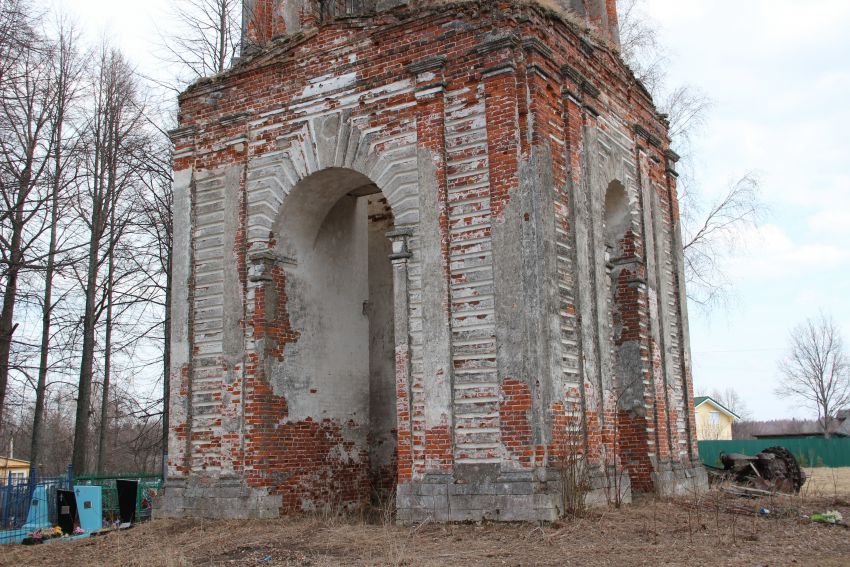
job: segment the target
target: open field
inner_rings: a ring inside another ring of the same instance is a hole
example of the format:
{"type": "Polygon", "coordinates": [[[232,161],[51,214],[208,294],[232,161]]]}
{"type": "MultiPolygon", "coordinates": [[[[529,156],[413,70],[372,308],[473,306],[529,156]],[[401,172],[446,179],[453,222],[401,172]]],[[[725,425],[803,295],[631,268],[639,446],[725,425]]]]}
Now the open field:
{"type": "Polygon", "coordinates": [[[812,468],[806,469],[807,481],[803,488],[804,495],[821,496],[841,496],[850,497],[850,467],[842,468],[812,468]]]}

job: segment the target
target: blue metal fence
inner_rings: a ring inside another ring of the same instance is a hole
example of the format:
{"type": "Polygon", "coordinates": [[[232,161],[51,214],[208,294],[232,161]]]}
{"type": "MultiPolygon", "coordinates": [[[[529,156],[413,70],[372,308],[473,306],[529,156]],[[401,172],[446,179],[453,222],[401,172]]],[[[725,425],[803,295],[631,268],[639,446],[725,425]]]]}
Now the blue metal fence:
{"type": "Polygon", "coordinates": [[[34,498],[38,498],[40,507],[47,510],[47,521],[54,525],[57,519],[56,500],[56,491],[60,489],[71,489],[72,483],[72,475],[70,465],[67,476],[38,478],[35,468],[31,470],[29,478],[14,478],[10,472],[7,478],[0,479],[0,544],[18,538],[19,532],[27,524],[29,511],[34,498]]]}

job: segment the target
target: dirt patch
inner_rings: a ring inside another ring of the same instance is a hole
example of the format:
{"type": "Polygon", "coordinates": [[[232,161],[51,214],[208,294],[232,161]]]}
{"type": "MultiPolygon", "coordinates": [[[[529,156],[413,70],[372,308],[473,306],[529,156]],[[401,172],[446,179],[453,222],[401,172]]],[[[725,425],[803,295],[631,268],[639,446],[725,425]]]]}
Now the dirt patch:
{"type": "Polygon", "coordinates": [[[190,566],[270,565],[291,566],[372,565],[380,566],[507,565],[789,565],[845,566],[850,555],[850,529],[816,524],[805,519],[811,513],[835,509],[850,518],[850,506],[838,497],[782,496],[760,500],[739,499],[715,490],[703,497],[676,501],[660,501],[645,496],[626,508],[594,510],[584,517],[542,526],[523,524],[441,525],[430,523],[410,528],[388,524],[370,524],[352,519],[306,517],[271,521],[162,520],[140,525],[130,530],[76,542],[61,542],[33,547],[9,546],[0,551],[1,566],[33,566],[92,567],[101,565],[186,567],[190,566]]]}

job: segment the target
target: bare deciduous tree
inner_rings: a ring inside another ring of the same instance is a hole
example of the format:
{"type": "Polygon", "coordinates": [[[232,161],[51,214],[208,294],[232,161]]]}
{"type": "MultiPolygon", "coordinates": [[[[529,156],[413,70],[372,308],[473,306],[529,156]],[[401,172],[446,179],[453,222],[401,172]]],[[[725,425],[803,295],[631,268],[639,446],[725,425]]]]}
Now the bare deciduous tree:
{"type": "Polygon", "coordinates": [[[25,0],[0,0],[0,87],[7,80],[11,71],[19,60],[20,55],[35,41],[35,34],[32,23],[33,19],[33,13],[32,6],[25,0]]]}
{"type": "Polygon", "coordinates": [[[118,52],[105,47],[94,57],[76,55],[74,29],[63,20],[57,29],[47,25],[48,17],[39,19],[28,0],[0,0],[0,303],[0,394],[7,424],[0,445],[14,438],[18,455],[54,473],[67,465],[72,443],[75,472],[84,474],[96,459],[100,471],[136,468],[155,469],[161,454],[161,400],[159,374],[168,350],[160,348],[167,331],[163,323],[163,308],[168,302],[168,265],[170,250],[169,184],[171,147],[157,123],[169,120],[147,115],[138,76],[118,52]],[[69,414],[74,400],[78,401],[76,424],[69,414]]]}
{"type": "Polygon", "coordinates": [[[722,390],[716,389],[712,390],[711,397],[743,420],[749,419],[751,413],[746,403],[741,395],[733,388],[729,387],[722,390]]]}
{"type": "Polygon", "coordinates": [[[30,452],[30,458],[33,463],[41,463],[43,455],[44,415],[47,393],[49,363],[53,314],[56,303],[54,296],[54,279],[57,269],[57,257],[61,254],[63,237],[60,231],[60,215],[67,212],[66,204],[68,200],[65,193],[73,176],[73,162],[77,137],[68,132],[68,122],[72,104],[76,98],[83,67],[83,60],[77,52],[77,33],[74,26],[65,21],[60,21],[57,40],[54,46],[53,68],[51,79],[55,85],[56,95],[52,126],[53,146],[48,185],[50,203],[49,232],[44,273],[44,283],[41,318],[41,340],[39,350],[38,377],[35,387],[35,401],[30,452]]]}
{"type": "Polygon", "coordinates": [[[706,205],[694,199],[686,199],[682,206],[683,241],[686,280],[688,287],[688,298],[695,303],[707,307],[712,307],[726,296],[731,285],[723,269],[723,262],[742,245],[740,237],[749,228],[756,228],[766,209],[760,199],[758,178],[749,173],[731,185],[720,198],[706,205]]]}
{"type": "Polygon", "coordinates": [[[835,419],[835,412],[846,407],[850,402],[850,363],[843,347],[843,342],[840,332],[832,318],[822,313],[793,328],[790,337],[788,355],[779,363],[780,381],[775,393],[780,397],[798,399],[817,410],[819,424],[823,429],[824,437],[829,438],[831,427],[835,419]]]}
{"type": "Polygon", "coordinates": [[[85,294],[85,305],[83,319],[83,338],[72,463],[75,471],[83,472],[88,470],[89,432],[90,418],[93,413],[91,403],[97,328],[106,303],[98,296],[103,287],[101,270],[120,237],[110,231],[110,220],[123,195],[137,182],[142,161],[141,150],[145,134],[143,109],[138,100],[138,88],[135,75],[121,53],[103,45],[98,58],[93,86],[93,110],[86,137],[86,186],[80,193],[78,208],[87,212],[82,216],[89,233],[86,271],[80,278],[85,294]]]}
{"type": "Polygon", "coordinates": [[[708,200],[701,196],[692,178],[690,156],[692,139],[705,125],[712,102],[704,93],[690,85],[669,86],[665,69],[669,62],[659,39],[656,26],[642,9],[642,0],[618,0],[622,57],[653,97],[661,113],[666,114],[669,124],[669,134],[673,147],[682,157],[679,167],[681,175],[678,182],[679,198],[684,237],[686,279],[688,284],[688,299],[707,309],[714,307],[728,296],[731,286],[722,267],[723,262],[741,241],[741,236],[750,228],[758,225],[766,209],[760,198],[758,177],[750,173],[733,183],[714,200],[708,200]]]}
{"type": "Polygon", "coordinates": [[[641,6],[642,0],[617,0],[617,6],[620,40],[620,52],[623,59],[633,71],[636,77],[645,87],[650,92],[657,92],[665,78],[664,68],[667,63],[667,59],[663,52],[661,43],[658,37],[657,28],[651,24],[648,17],[643,11],[641,6]]]}
{"type": "MultiPolygon", "coordinates": [[[[110,398],[110,384],[112,372],[112,358],[114,345],[113,338],[115,323],[115,311],[116,259],[115,248],[120,239],[119,234],[121,228],[116,217],[117,202],[111,202],[109,206],[108,236],[110,241],[106,254],[107,272],[103,290],[103,301],[106,313],[104,339],[103,377],[101,392],[101,404],[98,451],[96,472],[104,475],[107,457],[107,439],[109,426],[108,413],[110,398]]],[[[114,194],[112,199],[117,199],[118,195],[114,194]]]]}
{"type": "MultiPolygon", "coordinates": [[[[53,127],[57,90],[51,76],[54,58],[53,48],[32,30],[36,22],[20,14],[13,15],[1,14],[0,27],[13,26],[17,31],[0,33],[10,45],[0,46],[0,60],[7,56],[12,60],[2,62],[2,79],[0,83],[0,274],[2,278],[3,296],[0,312],[0,431],[2,426],[11,365],[13,338],[18,326],[14,316],[19,299],[19,284],[26,273],[45,258],[37,252],[41,237],[49,226],[46,211],[49,195],[44,189],[43,179],[48,171],[54,142],[53,127]],[[5,21],[11,18],[15,20],[14,26],[5,21]]],[[[22,8],[23,4],[8,1],[0,10],[22,8]]]]}
{"type": "Polygon", "coordinates": [[[241,0],[180,0],[174,4],[175,29],[170,31],[162,40],[167,52],[166,61],[179,66],[178,83],[184,84],[200,78],[218,74],[228,68],[239,48],[241,29],[241,0]]]}
{"type": "Polygon", "coordinates": [[[151,244],[150,250],[153,255],[153,262],[139,267],[140,271],[146,274],[149,285],[153,287],[152,301],[163,310],[164,318],[162,322],[162,417],[161,421],[162,433],[163,464],[166,464],[169,421],[170,342],[171,338],[170,317],[172,294],[171,266],[173,239],[173,194],[171,169],[172,147],[170,142],[164,135],[149,154],[148,166],[142,180],[146,190],[141,192],[139,203],[141,213],[137,225],[151,244]],[[158,305],[159,298],[163,301],[158,305]]]}

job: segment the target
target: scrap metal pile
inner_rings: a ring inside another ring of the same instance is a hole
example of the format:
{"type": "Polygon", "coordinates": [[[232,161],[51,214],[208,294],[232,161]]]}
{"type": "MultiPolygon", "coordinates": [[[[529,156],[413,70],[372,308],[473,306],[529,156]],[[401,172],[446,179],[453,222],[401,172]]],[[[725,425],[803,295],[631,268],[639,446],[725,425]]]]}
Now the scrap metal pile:
{"type": "Polygon", "coordinates": [[[773,446],[765,449],[755,456],[734,453],[728,454],[722,453],[720,457],[724,470],[715,469],[713,476],[720,480],[729,480],[741,486],[772,492],[799,493],[806,480],[805,473],[789,450],[780,446],[773,446]]]}

